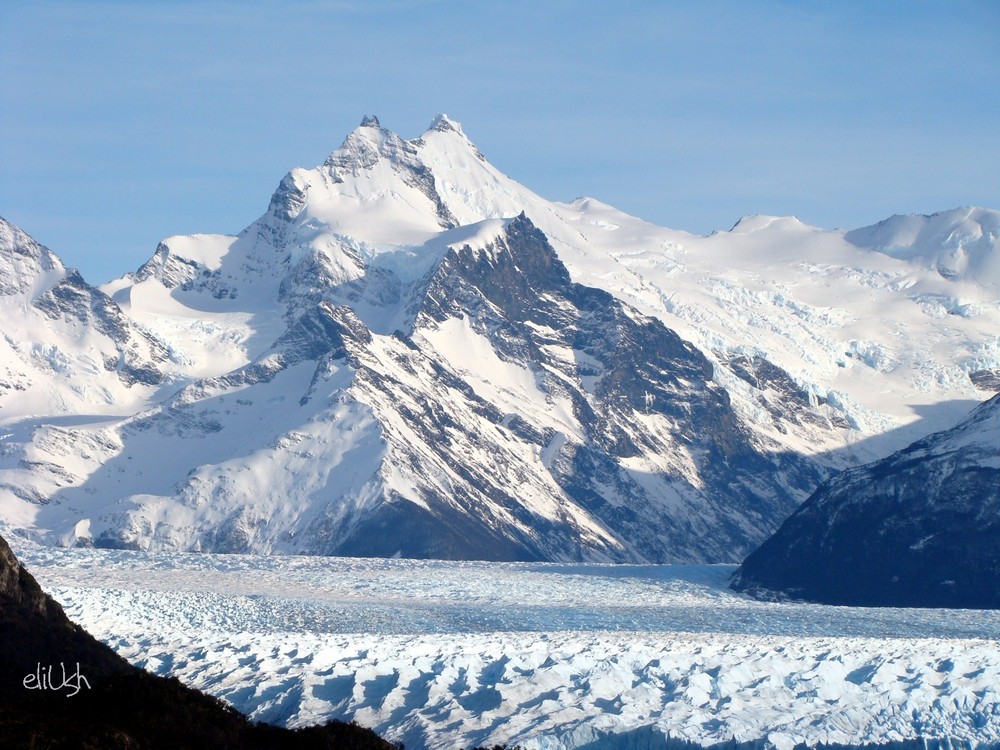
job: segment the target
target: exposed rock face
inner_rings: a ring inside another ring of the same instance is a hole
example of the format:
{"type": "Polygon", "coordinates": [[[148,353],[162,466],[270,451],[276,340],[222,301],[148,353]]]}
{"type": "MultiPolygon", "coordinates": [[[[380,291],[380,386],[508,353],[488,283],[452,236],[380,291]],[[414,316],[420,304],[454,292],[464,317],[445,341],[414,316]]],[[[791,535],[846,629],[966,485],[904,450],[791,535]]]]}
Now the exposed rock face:
{"type": "MultiPolygon", "coordinates": [[[[605,553],[617,560],[727,559],[735,548],[747,548],[769,521],[795,505],[794,489],[769,479],[777,467],[753,441],[749,431],[732,410],[727,393],[713,381],[712,367],[702,354],[657,320],[640,315],[605,292],[574,283],[542,233],[523,215],[509,222],[502,236],[478,251],[466,246],[448,253],[429,287],[415,325],[415,337],[431,339],[461,321],[490,344],[498,357],[532,373],[544,398],[555,403],[564,399],[574,420],[561,430],[526,416],[516,421],[504,416],[510,429],[532,444],[544,460],[545,469],[568,498],[612,533],[621,548],[605,547],[605,553]]],[[[781,468],[806,481],[816,481],[815,469],[806,462],[789,459],[781,468]]],[[[586,541],[577,539],[577,549],[586,549],[586,541]]]]}
{"type": "Polygon", "coordinates": [[[295,732],[252,723],[229,706],[171,680],[156,677],[134,667],[67,619],[60,605],[43,592],[32,576],[20,565],[6,541],[0,537],[0,735],[6,747],[43,747],[103,750],[133,748],[161,749],[222,747],[245,748],[373,748],[389,750],[393,747],[366,729],[338,722],[295,732]]]}
{"type": "Polygon", "coordinates": [[[758,403],[767,410],[779,432],[786,432],[783,422],[790,422],[797,425],[808,424],[821,427],[829,425],[843,429],[850,429],[850,423],[839,415],[825,416],[812,407],[823,406],[828,402],[825,398],[809,395],[787,372],[765,358],[758,356],[737,355],[724,360],[724,364],[740,379],[752,387],[758,403]]]}
{"type": "Polygon", "coordinates": [[[1000,608],[1000,396],[994,396],[954,429],[930,436],[881,461],[837,475],[822,486],[779,530],[744,562],[734,578],[734,586],[740,590],[770,592],[824,603],[881,606],[1000,608]]]}
{"type": "Polygon", "coordinates": [[[990,392],[1000,392],[1000,369],[983,369],[970,372],[968,377],[979,389],[990,392]]]}

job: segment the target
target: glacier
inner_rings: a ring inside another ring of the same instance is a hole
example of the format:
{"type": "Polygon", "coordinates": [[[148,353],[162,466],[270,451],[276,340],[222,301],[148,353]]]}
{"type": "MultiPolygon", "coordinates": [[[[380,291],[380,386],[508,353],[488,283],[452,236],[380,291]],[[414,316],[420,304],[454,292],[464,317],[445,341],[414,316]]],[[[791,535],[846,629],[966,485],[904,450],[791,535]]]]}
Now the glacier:
{"type": "Polygon", "coordinates": [[[155,553],[46,547],[15,538],[18,555],[73,618],[135,663],[223,698],[256,719],[298,727],[330,718],[353,719],[414,750],[439,749],[508,743],[534,750],[629,747],[641,736],[654,748],[686,741],[702,746],[730,742],[787,750],[798,744],[924,743],[985,748],[1000,741],[1000,611],[859,608],[755,601],[725,587],[733,566],[449,562],[409,560],[155,553]]]}

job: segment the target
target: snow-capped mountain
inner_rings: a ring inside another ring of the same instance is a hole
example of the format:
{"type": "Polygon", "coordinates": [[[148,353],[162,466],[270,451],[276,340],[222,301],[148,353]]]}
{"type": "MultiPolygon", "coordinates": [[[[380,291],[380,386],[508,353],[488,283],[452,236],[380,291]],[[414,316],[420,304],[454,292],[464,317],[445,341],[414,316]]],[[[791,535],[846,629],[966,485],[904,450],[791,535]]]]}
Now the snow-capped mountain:
{"type": "Polygon", "coordinates": [[[997,212],[979,208],[963,208],[939,213],[932,216],[894,216],[873,226],[850,231],[845,234],[845,239],[861,248],[871,248],[892,257],[916,262],[923,267],[931,269],[948,281],[972,282],[991,290],[995,295],[1000,289],[1000,255],[996,251],[996,242],[1000,232],[1000,216],[997,212]]]}
{"type": "Polygon", "coordinates": [[[87,284],[75,269],[66,269],[57,256],[0,217],[0,311],[3,335],[0,380],[0,404],[5,420],[42,411],[48,414],[74,414],[84,409],[99,410],[122,398],[133,385],[156,385],[163,379],[162,367],[169,354],[161,342],[133,323],[103,292],[87,284]],[[63,375],[81,376],[69,384],[63,375]]]}
{"type": "Polygon", "coordinates": [[[977,408],[955,428],[932,435],[880,461],[840,473],[821,487],[781,528],[744,562],[734,578],[736,587],[746,590],[763,589],[823,603],[869,605],[1000,609],[1000,398],[999,394],[977,408]]]}
{"type": "MultiPolygon", "coordinates": [[[[700,237],[655,227],[588,198],[568,204],[548,202],[494,169],[453,120],[440,115],[420,138],[404,140],[368,117],[319,168],[294,170],[282,180],[265,214],[237,236],[201,235],[167,238],[140,269],[102,288],[133,327],[165,347],[162,388],[113,423],[81,418],[53,433],[49,410],[5,439],[4,481],[41,502],[3,515],[8,522],[55,541],[145,548],[538,559],[735,560],[765,537],[830,471],[861,457],[879,456],[953,418],[961,404],[982,397],[1000,363],[996,280],[963,271],[942,275],[940,254],[960,249],[987,273],[996,250],[996,211],[964,211],[960,232],[867,230],[823,232],[790,218],[748,217],[726,233],[700,237]],[[62,468],[59,480],[23,468],[41,460],[62,468]],[[918,424],[914,408],[937,404],[918,424]]],[[[943,227],[954,220],[942,214],[925,220],[943,227]]]]}
{"type": "MultiPolygon", "coordinates": [[[[86,439],[118,448],[80,484],[55,490],[39,518],[73,533],[66,541],[93,540],[102,545],[237,551],[253,550],[419,557],[618,560],[727,559],[733,549],[748,549],[798,503],[800,488],[817,482],[819,470],[804,457],[770,455],[736,414],[703,355],[655,319],[646,318],[603,291],[575,284],[542,233],[523,215],[452,231],[422,249],[437,256],[415,294],[390,295],[382,307],[408,326],[385,334],[371,330],[353,308],[336,302],[342,293],[335,281],[317,284],[328,264],[308,275],[315,285],[279,283],[276,297],[301,310],[270,348],[241,368],[188,385],[163,403],[86,439]]],[[[383,266],[372,286],[394,289],[383,266]]]]}

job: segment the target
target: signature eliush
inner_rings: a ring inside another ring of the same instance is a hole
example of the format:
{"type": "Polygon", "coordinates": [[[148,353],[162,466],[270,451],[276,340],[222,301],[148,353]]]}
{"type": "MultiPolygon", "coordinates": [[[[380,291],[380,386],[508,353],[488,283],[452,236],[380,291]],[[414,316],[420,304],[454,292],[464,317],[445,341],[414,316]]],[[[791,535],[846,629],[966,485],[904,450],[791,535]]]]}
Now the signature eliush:
{"type": "Polygon", "coordinates": [[[75,672],[68,672],[65,664],[61,662],[57,665],[61,673],[61,680],[57,683],[59,675],[55,674],[56,666],[50,665],[45,668],[39,662],[36,671],[25,676],[22,683],[25,688],[31,690],[43,690],[60,691],[67,688],[71,691],[66,693],[66,697],[72,697],[78,694],[84,687],[91,689],[89,681],[82,675],[79,662],[77,662],[75,672]]]}

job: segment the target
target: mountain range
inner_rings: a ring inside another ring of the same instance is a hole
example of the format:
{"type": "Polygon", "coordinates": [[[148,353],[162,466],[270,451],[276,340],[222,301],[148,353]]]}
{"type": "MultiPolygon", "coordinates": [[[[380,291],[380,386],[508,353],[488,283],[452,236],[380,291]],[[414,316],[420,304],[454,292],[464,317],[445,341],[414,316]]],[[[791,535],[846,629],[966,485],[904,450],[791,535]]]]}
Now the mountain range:
{"type": "Polygon", "coordinates": [[[138,270],[95,288],[19,229],[0,220],[0,519],[8,528],[51,543],[170,550],[621,562],[726,562],[739,560],[759,545],[832,473],[891,453],[956,421],[1000,385],[1000,211],[967,207],[929,216],[897,216],[865,229],[823,231],[791,217],[744,217],[729,231],[702,237],[657,227],[587,197],[566,204],[545,200],[494,168],[454,121],[440,114],[422,136],[406,141],[369,116],[320,166],[286,174],[261,218],[238,234],[167,237],[138,270]]]}

